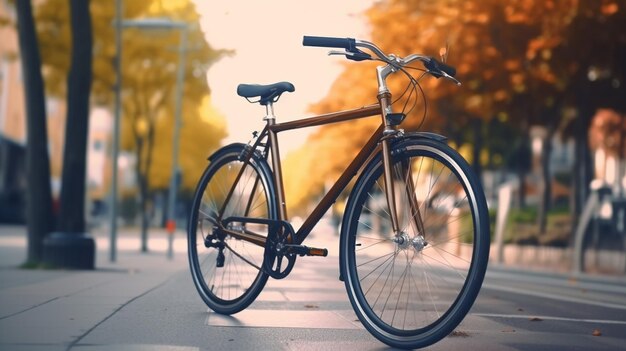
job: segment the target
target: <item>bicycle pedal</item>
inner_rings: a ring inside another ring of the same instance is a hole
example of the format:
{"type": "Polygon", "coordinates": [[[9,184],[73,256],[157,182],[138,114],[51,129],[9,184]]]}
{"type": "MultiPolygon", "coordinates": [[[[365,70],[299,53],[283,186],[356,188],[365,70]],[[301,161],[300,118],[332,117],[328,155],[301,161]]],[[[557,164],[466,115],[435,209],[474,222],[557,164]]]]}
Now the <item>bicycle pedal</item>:
{"type": "Polygon", "coordinates": [[[301,256],[317,256],[326,257],[328,254],[328,250],[324,248],[319,248],[309,247],[302,245],[288,244],[284,246],[284,250],[286,250],[301,256]]]}

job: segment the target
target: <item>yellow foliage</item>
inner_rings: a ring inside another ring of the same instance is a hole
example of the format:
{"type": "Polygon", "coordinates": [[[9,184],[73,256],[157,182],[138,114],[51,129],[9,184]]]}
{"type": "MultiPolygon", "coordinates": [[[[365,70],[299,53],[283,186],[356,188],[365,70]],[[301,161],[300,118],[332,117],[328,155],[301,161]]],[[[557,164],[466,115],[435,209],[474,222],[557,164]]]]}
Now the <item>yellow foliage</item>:
{"type": "MultiPolygon", "coordinates": [[[[135,150],[139,164],[139,176],[147,175],[151,189],[168,188],[171,171],[173,127],[177,69],[180,64],[179,46],[181,38],[181,31],[168,29],[143,29],[129,27],[122,30],[122,93],[121,148],[128,151],[135,150]]],[[[210,91],[206,81],[206,69],[225,52],[212,49],[205,40],[198,23],[199,17],[191,0],[164,1],[124,0],[123,19],[164,18],[187,23],[188,33],[183,94],[183,106],[180,136],[179,163],[183,176],[182,188],[192,189],[206,164],[206,158],[225,136],[225,121],[211,106],[209,95],[210,91]]],[[[48,94],[63,97],[65,93],[65,85],[69,64],[71,43],[68,0],[46,0],[36,7],[35,14],[48,94]]],[[[115,1],[91,1],[90,6],[94,39],[93,58],[92,103],[113,108],[115,82],[115,1]]]]}

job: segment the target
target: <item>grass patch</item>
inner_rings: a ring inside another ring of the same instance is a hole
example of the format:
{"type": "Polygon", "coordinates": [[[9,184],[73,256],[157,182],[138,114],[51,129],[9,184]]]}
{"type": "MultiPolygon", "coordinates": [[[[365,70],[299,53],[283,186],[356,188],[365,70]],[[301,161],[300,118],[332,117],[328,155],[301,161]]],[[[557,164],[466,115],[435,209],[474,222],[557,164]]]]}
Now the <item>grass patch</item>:
{"type": "Polygon", "coordinates": [[[572,220],[569,207],[563,204],[553,207],[547,214],[547,223],[546,232],[543,236],[539,234],[538,219],[539,215],[537,206],[530,206],[522,208],[511,208],[505,228],[504,239],[504,243],[515,243],[525,245],[542,245],[564,247],[568,245],[572,230],[572,220]]]}

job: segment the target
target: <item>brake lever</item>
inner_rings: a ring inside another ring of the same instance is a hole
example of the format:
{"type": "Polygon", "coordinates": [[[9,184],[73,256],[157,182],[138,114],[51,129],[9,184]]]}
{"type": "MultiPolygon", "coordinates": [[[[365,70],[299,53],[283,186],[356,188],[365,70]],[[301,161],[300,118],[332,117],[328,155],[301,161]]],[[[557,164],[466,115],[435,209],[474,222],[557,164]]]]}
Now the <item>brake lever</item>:
{"type": "Polygon", "coordinates": [[[441,76],[450,80],[454,82],[457,86],[461,86],[463,84],[460,81],[453,77],[447,74],[446,72],[442,71],[441,72],[441,76]]]}
{"type": "Polygon", "coordinates": [[[346,51],[335,50],[331,50],[328,52],[328,56],[337,55],[346,55],[351,54],[346,51]]]}
{"type": "Polygon", "coordinates": [[[332,50],[328,52],[329,57],[330,56],[335,55],[340,55],[344,56],[348,59],[356,61],[370,60],[372,56],[359,50],[357,52],[347,51],[332,50]]]}
{"type": "Polygon", "coordinates": [[[445,72],[441,70],[434,71],[430,70],[428,70],[427,73],[438,79],[442,77],[452,81],[458,86],[462,85],[461,84],[461,82],[455,78],[451,76],[445,72]]]}

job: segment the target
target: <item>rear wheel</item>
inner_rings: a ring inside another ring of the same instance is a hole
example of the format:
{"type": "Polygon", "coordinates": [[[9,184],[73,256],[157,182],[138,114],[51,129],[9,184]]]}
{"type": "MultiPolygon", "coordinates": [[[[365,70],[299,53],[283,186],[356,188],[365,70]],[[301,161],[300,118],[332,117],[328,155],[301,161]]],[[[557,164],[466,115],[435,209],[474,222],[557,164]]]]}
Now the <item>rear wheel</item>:
{"type": "Polygon", "coordinates": [[[489,241],[488,213],[482,189],[477,178],[459,154],[441,142],[427,139],[411,139],[398,143],[393,149],[392,171],[394,180],[395,203],[398,215],[399,232],[393,231],[386,198],[383,163],[380,157],[371,162],[357,182],[347,206],[342,228],[341,248],[342,272],[350,300],[359,319],[372,334],[388,345],[403,348],[416,348],[428,346],[448,335],[462,320],[474,302],[482,283],[488,259],[489,241]]]}
{"type": "MultiPolygon", "coordinates": [[[[226,234],[218,228],[218,214],[224,206],[224,202],[241,169],[245,167],[221,218],[223,220],[231,216],[276,219],[276,203],[269,168],[264,160],[255,153],[246,166],[239,158],[245,146],[240,143],[226,147],[216,152],[211,158],[211,162],[200,179],[194,197],[188,230],[188,257],[194,284],[205,303],[214,311],[223,314],[232,314],[243,310],[253,302],[265,285],[268,275],[261,270],[263,262],[264,247],[226,234]]],[[[232,222],[226,225],[226,229],[243,233],[252,232],[267,237],[267,226],[248,223],[232,222]]]]}

